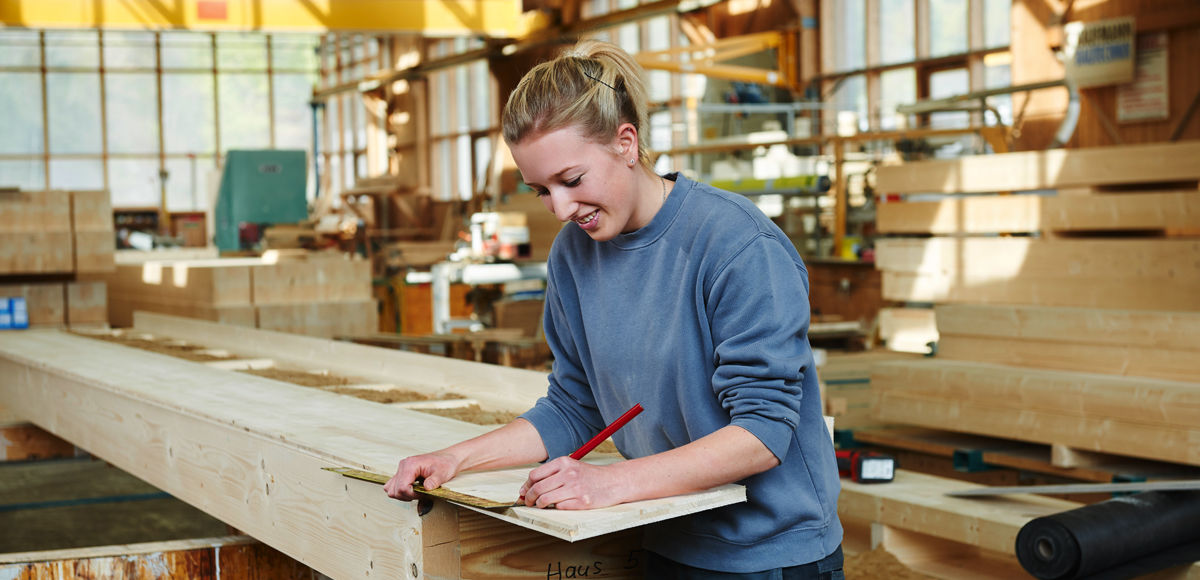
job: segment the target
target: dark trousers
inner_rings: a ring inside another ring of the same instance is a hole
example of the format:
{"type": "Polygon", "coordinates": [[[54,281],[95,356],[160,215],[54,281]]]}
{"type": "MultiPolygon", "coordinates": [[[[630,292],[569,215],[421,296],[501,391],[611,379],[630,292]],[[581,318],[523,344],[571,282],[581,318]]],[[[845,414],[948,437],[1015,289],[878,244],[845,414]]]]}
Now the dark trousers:
{"type": "Polygon", "coordinates": [[[732,573],[715,571],[698,568],[679,563],[649,551],[645,571],[645,580],[844,580],[842,550],[840,545],[833,553],[818,561],[796,566],[746,573],[732,573]]]}

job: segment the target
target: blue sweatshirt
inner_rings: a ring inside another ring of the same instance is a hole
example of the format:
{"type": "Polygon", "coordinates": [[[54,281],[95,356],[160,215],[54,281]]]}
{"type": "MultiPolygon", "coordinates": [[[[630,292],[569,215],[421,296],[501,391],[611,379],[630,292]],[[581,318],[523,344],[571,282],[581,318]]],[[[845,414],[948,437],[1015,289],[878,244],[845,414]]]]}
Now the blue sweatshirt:
{"type": "Polygon", "coordinates": [[[835,505],[840,487],[832,442],[823,421],[812,352],[807,337],[810,310],[806,267],[787,237],[748,199],[675,175],[676,185],[660,211],[645,228],[598,243],[571,222],[556,237],[549,259],[544,328],[554,359],[547,395],[523,415],[538,431],[551,458],[568,454],[638,402],[646,409],[613,437],[624,457],[639,458],[679,447],[732,424],[753,433],[782,462],[776,467],[743,480],[749,501],[649,525],[645,531],[644,547],[665,557],[696,567],[731,572],[750,572],[814,562],[835,551],[843,536],[835,505]]]}

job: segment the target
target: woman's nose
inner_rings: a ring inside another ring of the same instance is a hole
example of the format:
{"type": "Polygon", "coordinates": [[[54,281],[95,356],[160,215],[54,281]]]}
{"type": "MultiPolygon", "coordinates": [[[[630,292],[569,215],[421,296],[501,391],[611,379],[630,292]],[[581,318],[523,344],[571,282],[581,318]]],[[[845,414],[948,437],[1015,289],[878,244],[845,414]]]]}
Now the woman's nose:
{"type": "Polygon", "coordinates": [[[579,204],[574,200],[572,195],[565,189],[551,190],[541,198],[544,204],[551,213],[555,215],[558,220],[562,222],[568,221],[574,218],[579,204]]]}

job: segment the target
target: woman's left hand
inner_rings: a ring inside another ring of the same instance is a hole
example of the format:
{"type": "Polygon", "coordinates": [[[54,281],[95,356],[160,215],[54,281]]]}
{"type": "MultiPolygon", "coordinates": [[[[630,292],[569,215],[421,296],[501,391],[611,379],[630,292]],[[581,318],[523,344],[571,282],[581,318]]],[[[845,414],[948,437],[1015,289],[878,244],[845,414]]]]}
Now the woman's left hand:
{"type": "Polygon", "coordinates": [[[564,456],[548,462],[532,470],[521,489],[521,497],[526,506],[544,508],[553,507],[566,510],[575,510],[607,507],[628,501],[624,495],[629,483],[623,476],[618,464],[599,466],[586,463],[564,456]]]}

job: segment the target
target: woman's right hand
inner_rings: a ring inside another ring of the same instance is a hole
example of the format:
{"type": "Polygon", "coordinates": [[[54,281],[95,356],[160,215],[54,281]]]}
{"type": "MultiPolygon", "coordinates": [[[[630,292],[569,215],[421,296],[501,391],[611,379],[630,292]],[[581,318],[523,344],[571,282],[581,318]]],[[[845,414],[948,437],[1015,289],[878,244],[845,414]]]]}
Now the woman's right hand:
{"type": "Polygon", "coordinates": [[[418,498],[412,487],[413,482],[422,481],[423,488],[434,489],[456,476],[460,468],[460,460],[452,454],[442,451],[431,453],[409,457],[399,462],[396,473],[384,486],[384,490],[390,497],[406,501],[411,501],[418,498]]]}

